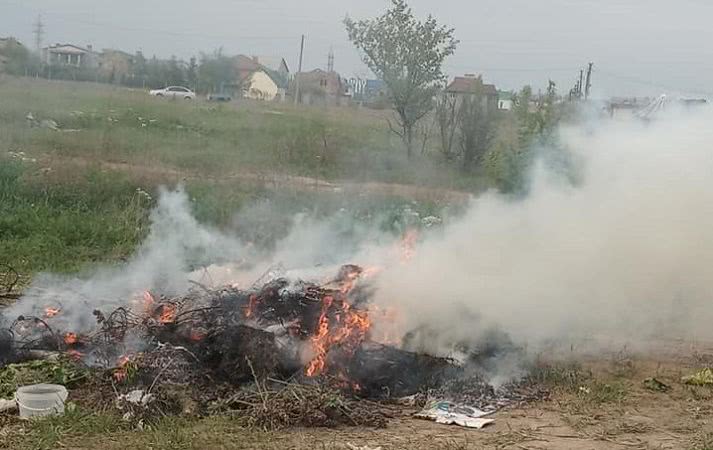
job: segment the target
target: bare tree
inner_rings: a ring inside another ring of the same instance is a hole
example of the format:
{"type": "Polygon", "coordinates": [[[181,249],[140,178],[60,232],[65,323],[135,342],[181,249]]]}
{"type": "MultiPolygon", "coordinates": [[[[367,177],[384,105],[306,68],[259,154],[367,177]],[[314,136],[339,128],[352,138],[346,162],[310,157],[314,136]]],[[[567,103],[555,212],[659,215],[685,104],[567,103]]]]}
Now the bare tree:
{"type": "Polygon", "coordinates": [[[480,164],[489,147],[493,137],[495,129],[494,125],[496,105],[491,103],[485,91],[482,79],[478,78],[474,84],[471,92],[460,97],[458,111],[458,120],[459,141],[462,153],[464,170],[468,170],[480,164]]]}
{"type": "Polygon", "coordinates": [[[395,124],[389,123],[390,127],[403,141],[406,147],[408,157],[412,155],[415,125],[433,109],[433,99],[445,80],[442,66],[445,59],[453,53],[458,42],[454,38],[454,29],[441,26],[431,15],[424,21],[417,20],[404,0],[391,0],[392,7],[381,16],[371,19],[355,21],[347,17],[345,23],[349,38],[362,53],[364,62],[387,86],[395,114],[395,124]]]}
{"type": "Polygon", "coordinates": [[[457,104],[456,97],[443,92],[437,99],[434,119],[437,124],[441,142],[440,143],[441,152],[447,160],[452,160],[455,156],[453,149],[453,145],[456,137],[457,125],[457,104]]]}

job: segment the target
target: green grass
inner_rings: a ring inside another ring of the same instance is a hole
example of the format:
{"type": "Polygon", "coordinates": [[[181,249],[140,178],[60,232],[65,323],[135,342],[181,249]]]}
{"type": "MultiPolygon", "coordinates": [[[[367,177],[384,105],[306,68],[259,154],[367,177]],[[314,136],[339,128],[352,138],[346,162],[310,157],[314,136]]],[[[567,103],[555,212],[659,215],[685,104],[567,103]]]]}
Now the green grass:
{"type": "Polygon", "coordinates": [[[218,105],[201,101],[187,102],[153,98],[143,91],[89,83],[81,83],[5,78],[0,81],[0,150],[22,151],[31,156],[107,162],[124,162],[143,167],[171,169],[206,176],[221,176],[240,173],[288,174],[334,180],[376,181],[423,185],[453,189],[476,189],[483,186],[479,177],[465,174],[451,164],[442,161],[433,147],[429,154],[407,162],[401,143],[389,130],[383,117],[385,113],[347,108],[309,108],[277,103],[244,102],[218,105]],[[60,132],[28,126],[26,115],[31,112],[37,120],[52,119],[64,130],[80,130],[75,132],[60,132]]]}
{"type": "MultiPolygon", "coordinates": [[[[162,100],[150,97],[146,92],[90,83],[57,82],[1,77],[0,83],[0,263],[8,264],[22,274],[25,283],[37,271],[74,272],[96,262],[118,262],[130,257],[147,233],[149,212],[158,186],[184,184],[192,200],[193,212],[200,221],[219,226],[247,240],[268,247],[286,234],[296,213],[325,218],[345,209],[352,219],[388,231],[403,231],[404,204],[424,215],[439,213],[444,205],[429,200],[412,202],[412,198],[379,192],[378,186],[367,196],[327,189],[298,188],[282,179],[286,174],[338,182],[342,180],[392,182],[444,188],[472,188],[480,182],[431,156],[423,156],[408,162],[399,143],[387,129],[381,112],[343,108],[297,108],[292,105],[242,102],[230,105],[162,100]],[[30,126],[26,118],[30,111],[37,120],[54,119],[65,132],[30,126]],[[245,210],[252,220],[235,219],[245,210]],[[251,214],[257,209],[265,214],[251,214]]],[[[299,181],[308,187],[312,181],[299,181]]]]}
{"type": "Polygon", "coordinates": [[[0,259],[22,273],[48,270],[62,272],[75,271],[88,261],[120,259],[129,255],[145,233],[147,200],[135,190],[138,188],[121,176],[91,171],[76,174],[74,179],[57,182],[45,179],[33,179],[26,166],[21,163],[0,158],[0,259]]]}

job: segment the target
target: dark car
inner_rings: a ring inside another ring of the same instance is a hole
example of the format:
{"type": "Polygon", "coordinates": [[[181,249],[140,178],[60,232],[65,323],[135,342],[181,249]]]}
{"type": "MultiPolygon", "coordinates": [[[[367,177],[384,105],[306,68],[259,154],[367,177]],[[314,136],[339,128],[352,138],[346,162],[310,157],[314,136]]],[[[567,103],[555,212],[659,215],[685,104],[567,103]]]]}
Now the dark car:
{"type": "Polygon", "coordinates": [[[232,98],[229,94],[225,93],[212,93],[207,96],[208,101],[223,102],[229,102],[233,99],[232,98]]]}

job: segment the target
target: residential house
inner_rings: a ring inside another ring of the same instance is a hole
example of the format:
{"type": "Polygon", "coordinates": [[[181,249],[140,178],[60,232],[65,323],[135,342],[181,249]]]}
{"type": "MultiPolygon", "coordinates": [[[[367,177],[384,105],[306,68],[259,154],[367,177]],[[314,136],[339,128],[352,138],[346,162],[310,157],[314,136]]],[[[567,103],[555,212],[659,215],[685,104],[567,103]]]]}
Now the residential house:
{"type": "Polygon", "coordinates": [[[8,64],[10,64],[11,56],[16,54],[19,52],[24,50],[24,47],[19,41],[12,37],[7,37],[5,38],[0,38],[0,73],[5,72],[8,64]]]}
{"type": "Polygon", "coordinates": [[[513,93],[508,91],[498,91],[498,110],[505,111],[511,111],[513,104],[513,93]]]}
{"type": "Polygon", "coordinates": [[[281,100],[285,98],[287,88],[289,81],[289,68],[284,58],[274,58],[262,56],[249,57],[245,55],[238,55],[233,58],[233,65],[238,83],[232,88],[238,88],[242,91],[241,95],[247,98],[259,100],[281,100]]]}
{"type": "Polygon", "coordinates": [[[23,46],[18,40],[13,37],[0,37],[0,53],[6,54],[4,53],[14,51],[14,48],[22,48],[23,46]]]}
{"type": "Polygon", "coordinates": [[[289,78],[290,72],[289,67],[285,59],[281,57],[261,56],[253,56],[253,60],[258,63],[261,67],[266,69],[277,73],[285,77],[285,78],[289,78]]]}
{"type": "Polygon", "coordinates": [[[46,47],[42,49],[42,58],[45,63],[49,65],[82,67],[95,68],[98,66],[99,55],[93,51],[92,46],[88,45],[86,48],[70,44],[57,44],[46,47]]]}
{"type": "Polygon", "coordinates": [[[131,75],[134,62],[134,56],[121,50],[111,49],[104,49],[98,59],[98,68],[100,77],[105,80],[112,82],[121,83],[128,79],[131,75]]]}
{"type": "Polygon", "coordinates": [[[316,69],[309,72],[304,72],[296,74],[295,78],[295,83],[299,82],[299,102],[308,105],[339,105],[346,100],[347,85],[337,73],[325,71],[321,69],[316,69]]]}
{"type": "Polygon", "coordinates": [[[483,107],[493,110],[498,109],[499,97],[497,88],[492,84],[484,84],[481,76],[476,76],[472,74],[468,74],[462,77],[456,77],[445,89],[446,94],[451,96],[457,99],[461,99],[474,94],[479,89],[483,96],[483,107]]]}
{"type": "Polygon", "coordinates": [[[284,100],[287,88],[287,78],[283,77],[277,72],[271,71],[266,69],[262,69],[252,73],[244,83],[244,97],[256,100],[270,101],[277,100],[284,100]]]}
{"type": "Polygon", "coordinates": [[[241,82],[248,79],[253,73],[261,69],[261,67],[253,58],[243,55],[238,55],[232,58],[233,62],[233,66],[237,79],[241,82]]]}

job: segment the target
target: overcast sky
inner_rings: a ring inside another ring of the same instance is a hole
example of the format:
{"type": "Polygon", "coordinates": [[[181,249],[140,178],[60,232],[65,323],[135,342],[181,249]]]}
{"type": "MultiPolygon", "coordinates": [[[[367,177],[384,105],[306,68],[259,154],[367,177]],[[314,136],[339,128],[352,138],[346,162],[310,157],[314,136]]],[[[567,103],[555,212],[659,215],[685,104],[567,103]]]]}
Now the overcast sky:
{"type": "MultiPolygon", "coordinates": [[[[525,84],[544,88],[549,77],[555,80],[564,93],[573,85],[579,70],[590,60],[595,63],[594,90],[597,95],[655,95],[662,94],[713,97],[713,0],[410,0],[417,15],[432,14],[443,23],[456,28],[456,36],[461,42],[455,55],[448,60],[446,68],[450,76],[467,73],[482,73],[485,79],[505,89],[517,88],[525,84]]],[[[229,54],[241,53],[284,56],[294,72],[298,57],[300,34],[306,34],[305,68],[326,67],[330,46],[335,52],[335,69],[345,76],[367,76],[368,72],[346,37],[342,21],[346,14],[358,18],[374,16],[386,8],[386,0],[0,0],[0,36],[11,35],[31,45],[33,23],[41,12],[45,26],[44,43],[66,42],[84,45],[91,43],[96,48],[118,48],[132,53],[139,49],[149,56],[186,58],[221,47],[229,54]]]]}

